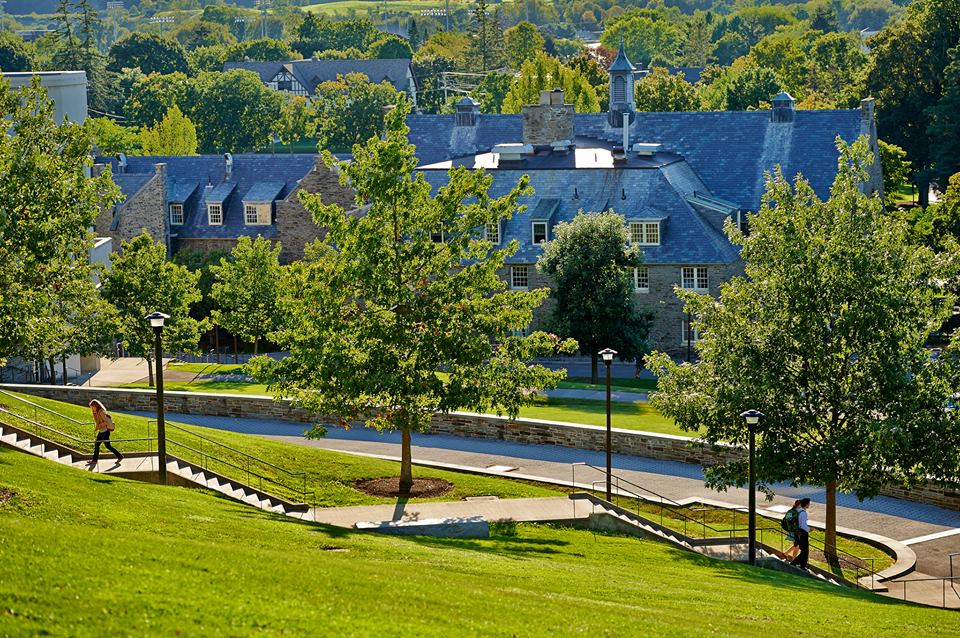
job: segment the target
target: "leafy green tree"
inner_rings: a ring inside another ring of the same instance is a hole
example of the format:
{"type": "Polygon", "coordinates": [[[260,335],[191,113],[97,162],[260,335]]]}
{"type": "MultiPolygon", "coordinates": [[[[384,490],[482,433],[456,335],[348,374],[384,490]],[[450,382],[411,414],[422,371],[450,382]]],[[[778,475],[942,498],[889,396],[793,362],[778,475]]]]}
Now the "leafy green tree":
{"type": "Polygon", "coordinates": [[[188,52],[201,47],[218,46],[225,46],[229,47],[236,44],[237,40],[226,25],[218,23],[199,20],[184,23],[171,34],[188,52]]]}
{"type": "Polygon", "coordinates": [[[153,73],[167,74],[176,72],[187,73],[189,68],[186,53],[183,48],[177,41],[152,34],[140,32],[134,32],[119,40],[110,48],[108,69],[117,73],[126,68],[138,68],[146,75],[153,73]]]}
{"type": "Polygon", "coordinates": [[[709,60],[721,66],[728,66],[738,58],[745,55],[749,52],[750,46],[746,39],[738,33],[734,32],[728,32],[715,42],[712,53],[709,60]]]}
{"type": "Polygon", "coordinates": [[[826,95],[835,103],[842,104],[853,102],[855,105],[861,96],[856,93],[858,80],[867,63],[867,56],[862,50],[859,35],[850,33],[826,33],[816,38],[807,49],[807,56],[809,67],[808,86],[810,90],[826,95]]]}
{"type": "Polygon", "coordinates": [[[686,38],[682,46],[682,52],[680,61],[682,66],[693,67],[704,67],[709,63],[714,47],[712,40],[713,22],[713,13],[698,11],[690,20],[688,24],[686,38]]]}
{"type": "Polygon", "coordinates": [[[755,67],[747,69],[734,77],[726,88],[725,99],[725,106],[726,110],[736,111],[760,108],[771,101],[781,90],[781,82],[773,70],[762,67],[755,67]]]}
{"type": "Polygon", "coordinates": [[[120,125],[112,119],[105,117],[101,118],[88,118],[84,124],[88,130],[98,153],[105,155],[113,155],[118,153],[135,154],[140,150],[140,137],[136,129],[120,125]]]}
{"type": "Polygon", "coordinates": [[[476,99],[479,104],[482,113],[501,113],[503,102],[511,86],[513,79],[512,75],[499,72],[490,72],[481,81],[471,95],[476,99]]]}
{"type": "Polygon", "coordinates": [[[418,79],[419,87],[417,94],[418,107],[425,113],[439,113],[444,104],[443,73],[456,70],[457,64],[457,58],[453,56],[442,55],[437,53],[430,53],[431,49],[425,44],[414,57],[412,64],[413,72],[418,79]]]}
{"type": "Polygon", "coordinates": [[[291,43],[292,48],[305,57],[311,57],[314,53],[330,50],[342,50],[353,48],[364,52],[375,42],[383,37],[383,32],[376,28],[368,19],[357,19],[333,21],[324,15],[312,12],[306,14],[297,28],[295,37],[291,43]]]}
{"type": "Polygon", "coordinates": [[[518,70],[524,62],[534,57],[538,52],[543,51],[545,41],[538,28],[530,22],[522,21],[507,29],[503,34],[504,40],[506,60],[510,67],[518,70]]]}
{"type": "Polygon", "coordinates": [[[147,155],[156,155],[179,156],[196,155],[198,146],[196,128],[187,116],[185,116],[177,106],[173,104],[167,112],[163,119],[152,127],[143,129],[140,136],[143,153],[147,155]]]}
{"type": "Polygon", "coordinates": [[[422,43],[422,36],[415,18],[411,18],[409,23],[408,32],[408,40],[411,48],[414,52],[419,48],[422,43]]]}
{"type": "Polygon", "coordinates": [[[201,73],[194,81],[195,101],[188,114],[197,127],[200,150],[206,153],[251,151],[262,147],[272,142],[272,133],[279,118],[284,97],[263,84],[258,74],[248,70],[234,69],[223,73],[201,73]]]}
{"type": "Polygon", "coordinates": [[[172,261],[177,264],[185,267],[199,277],[197,287],[201,295],[201,300],[191,306],[190,316],[199,321],[209,318],[217,307],[212,297],[211,292],[215,277],[214,270],[220,263],[222,259],[229,256],[229,251],[220,250],[200,251],[181,249],[174,253],[172,261]]]}
{"type": "MultiPolygon", "coordinates": [[[[957,476],[958,421],[945,408],[954,389],[955,351],[933,360],[924,343],[950,314],[956,297],[942,285],[956,276],[955,247],[949,260],[908,242],[906,225],[887,214],[880,199],[862,194],[872,160],[864,138],[850,147],[840,143],[839,171],[828,200],[821,201],[801,176],[792,184],[777,170],[769,180],[760,210],[750,217],[750,235],[744,235],[730,223],[726,229],[733,242],[741,246],[747,276],[734,278],[722,288],[719,299],[678,289],[699,330],[698,363],[676,364],[665,353],[655,353],[646,360],[660,378],[651,403],[689,432],[699,432],[707,442],[747,443],[747,429],[738,415],[746,409],[758,409],[766,415],[759,429],[756,469],[759,480],[826,486],[826,544],[828,556],[836,562],[836,492],[854,492],[861,498],[876,496],[881,486],[892,483],[919,484],[931,477],[957,476]]],[[[733,462],[707,469],[709,483],[718,487],[745,483],[746,462],[733,462]]]]}
{"type": "Polygon", "coordinates": [[[431,197],[431,187],[415,170],[418,162],[404,122],[410,107],[405,99],[387,116],[385,138],[374,137],[353,149],[353,162],[338,162],[327,152],[325,158],[357,192],[357,205],[368,204],[363,215],[353,214],[336,205],[323,205],[320,195],[304,195],[302,202],[328,234],[303,262],[292,264],[280,287],[285,325],[270,337],[291,354],[282,360],[255,359],[251,369],[278,396],[291,397],[297,405],[319,415],[336,415],[343,424],[358,421],[381,430],[402,431],[400,491],[407,494],[412,486],[411,432],[426,429],[436,411],[497,409],[514,416],[531,397],[530,388],[553,387],[565,374],[528,363],[532,357],[576,346],[540,332],[524,338],[513,335],[531,322],[533,310],[545,299],[547,290],[508,291],[496,272],[519,247],[515,242],[498,251],[488,242],[478,240],[478,228],[510,218],[518,208],[518,198],[529,190],[525,177],[504,197],[489,198],[490,174],[457,168],[450,171],[448,184],[431,197]],[[438,244],[430,240],[433,230],[444,227],[446,240],[438,244]]]}
{"type": "Polygon", "coordinates": [[[564,90],[566,102],[574,104],[576,111],[581,113],[600,112],[599,99],[594,88],[583,74],[563,64],[558,60],[541,52],[535,58],[524,63],[504,99],[502,109],[503,113],[519,113],[524,104],[538,104],[540,91],[559,87],[564,90]]]}
{"type": "Polygon", "coordinates": [[[870,62],[866,70],[862,94],[875,96],[877,103],[877,123],[880,137],[906,150],[916,172],[921,204],[926,206],[933,147],[942,142],[940,138],[932,138],[929,133],[933,108],[942,98],[946,66],[950,63],[949,51],[960,43],[960,4],[952,0],[916,0],[908,6],[905,18],[887,26],[870,41],[871,51],[870,62]]]}
{"type": "Polygon", "coordinates": [[[635,98],[638,111],[668,112],[677,111],[695,111],[700,110],[700,100],[696,87],[687,82],[682,72],[672,75],[665,68],[655,67],[651,73],[635,84],[635,98]]]}
{"type": "Polygon", "coordinates": [[[388,34],[370,45],[366,57],[373,59],[411,59],[413,56],[413,52],[409,43],[404,39],[392,34],[388,34]]]}
{"type": "Polygon", "coordinates": [[[942,95],[934,106],[928,108],[926,112],[929,118],[927,133],[931,140],[936,140],[930,147],[931,173],[941,180],[960,171],[960,41],[958,46],[950,51],[951,61],[944,70],[942,95]]]}
{"type": "Polygon", "coordinates": [[[240,43],[229,48],[226,60],[233,61],[242,61],[246,59],[257,61],[287,61],[301,59],[301,55],[293,50],[287,42],[270,38],[263,38],[240,43]]]}
{"type": "Polygon", "coordinates": [[[78,269],[86,266],[75,261],[77,256],[84,260],[92,242],[89,230],[102,207],[112,206],[121,196],[107,173],[87,178],[86,172],[92,164],[93,145],[88,128],[74,123],[57,124],[54,119],[54,106],[36,77],[31,85],[18,90],[11,89],[8,83],[0,83],[0,115],[5,119],[8,134],[0,137],[0,163],[5,167],[0,176],[0,258],[0,363],[21,344],[35,342],[36,323],[25,319],[44,316],[52,308],[57,292],[76,283],[78,269]]]}
{"type": "Polygon", "coordinates": [[[233,48],[222,45],[212,45],[214,46],[199,47],[188,53],[188,58],[191,68],[196,72],[217,72],[222,71],[225,63],[231,55],[233,48]]]}
{"type": "Polygon", "coordinates": [[[631,9],[609,22],[601,37],[601,43],[606,47],[616,51],[622,36],[627,57],[637,66],[649,66],[654,60],[661,64],[672,63],[677,59],[684,41],[684,34],[680,25],[663,16],[648,10],[631,9]]]}
{"type": "Polygon", "coordinates": [[[170,316],[163,328],[163,344],[165,352],[196,351],[200,332],[206,325],[190,317],[190,307],[201,299],[198,287],[199,275],[182,266],[166,260],[166,249],[163,243],[156,242],[145,232],[128,242],[121,242],[120,251],[112,256],[112,264],[102,283],[102,295],[118,310],[119,333],[125,348],[131,355],[147,359],[149,385],[153,387],[154,332],[144,317],[151,312],[160,311],[170,316]]]}
{"type": "Polygon", "coordinates": [[[950,177],[945,192],[938,202],[932,203],[924,209],[914,221],[913,228],[913,235],[916,241],[939,251],[949,250],[955,243],[960,242],[960,172],[950,177]]]}
{"type": "Polygon", "coordinates": [[[17,72],[32,71],[34,64],[33,59],[22,38],[11,33],[3,32],[0,35],[0,71],[7,72],[17,72]]]}
{"type": "Polygon", "coordinates": [[[317,111],[317,135],[320,147],[340,151],[348,150],[353,145],[379,135],[382,131],[384,106],[395,104],[400,95],[388,81],[373,84],[364,74],[350,73],[345,76],[338,76],[337,80],[324,82],[317,86],[314,101],[317,111]]]}
{"type": "Polygon", "coordinates": [[[258,352],[259,342],[277,327],[278,311],[277,304],[278,282],[281,272],[279,262],[280,244],[261,237],[252,240],[248,237],[241,237],[232,251],[213,268],[214,280],[211,291],[211,298],[217,309],[212,312],[212,321],[245,341],[254,343],[254,355],[258,352]]]}
{"type": "Polygon", "coordinates": [[[150,127],[163,119],[170,108],[177,105],[181,111],[190,111],[191,82],[183,72],[164,75],[154,74],[142,78],[134,83],[124,106],[124,113],[129,123],[134,126],[150,127]]]}
{"type": "Polygon", "coordinates": [[[609,76],[605,66],[601,65],[595,56],[584,51],[566,60],[565,65],[581,75],[594,89],[599,101],[599,111],[606,111],[609,107],[609,76]]]}
{"type": "Polygon", "coordinates": [[[275,129],[278,136],[283,144],[290,145],[312,137],[316,132],[317,124],[315,107],[303,96],[290,96],[285,98],[281,109],[280,116],[275,129]]]}
{"type": "Polygon", "coordinates": [[[467,52],[467,60],[474,71],[485,73],[503,66],[505,62],[503,32],[498,13],[490,14],[486,0],[477,0],[472,12],[470,28],[470,46],[467,52]]]}
{"type": "MultiPolygon", "coordinates": [[[[805,36],[809,34],[781,33],[779,32],[766,37],[752,47],[749,55],[756,67],[769,69],[774,72],[780,83],[779,90],[786,91],[795,97],[801,98],[805,96],[809,78],[810,66],[807,53],[808,43],[805,36]]],[[[766,101],[773,97],[775,93],[767,96],[766,101]]]]}
{"type": "Polygon", "coordinates": [[[582,353],[591,355],[591,382],[597,383],[598,352],[605,347],[613,348],[621,359],[640,359],[646,351],[646,340],[649,328],[649,318],[638,312],[628,272],[642,263],[642,256],[637,247],[629,245],[629,237],[624,217],[611,212],[599,213],[580,213],[571,222],[558,224],[554,231],[554,239],[546,244],[536,268],[551,277],[555,285],[555,301],[549,327],[560,335],[576,340],[582,353]]]}
{"type": "Polygon", "coordinates": [[[895,145],[886,143],[882,140],[878,140],[880,162],[883,177],[885,205],[889,208],[895,206],[899,190],[907,184],[910,173],[910,163],[906,158],[906,151],[895,145]]]}

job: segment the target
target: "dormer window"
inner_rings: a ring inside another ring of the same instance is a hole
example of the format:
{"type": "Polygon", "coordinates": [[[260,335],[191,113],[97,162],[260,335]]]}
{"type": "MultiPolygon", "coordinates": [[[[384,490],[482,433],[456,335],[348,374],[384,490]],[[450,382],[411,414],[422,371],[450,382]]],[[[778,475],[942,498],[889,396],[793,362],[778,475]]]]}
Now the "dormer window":
{"type": "Polygon", "coordinates": [[[171,203],[169,207],[170,225],[184,225],[184,211],[182,203],[171,203]]]}
{"type": "Polygon", "coordinates": [[[271,204],[267,203],[245,203],[244,209],[245,225],[270,225],[272,215],[271,204]]]}
{"type": "Polygon", "coordinates": [[[660,222],[655,220],[653,221],[640,221],[630,222],[629,228],[631,243],[635,245],[660,245],[660,222]]]}
{"type": "Polygon", "coordinates": [[[208,221],[208,225],[222,225],[223,223],[222,203],[219,202],[215,203],[207,203],[208,221]]]}
{"type": "Polygon", "coordinates": [[[548,224],[544,221],[534,221],[532,224],[532,244],[542,244],[548,242],[548,224]]]}
{"type": "Polygon", "coordinates": [[[486,224],[485,229],[485,239],[496,245],[500,245],[500,221],[486,224]]]}

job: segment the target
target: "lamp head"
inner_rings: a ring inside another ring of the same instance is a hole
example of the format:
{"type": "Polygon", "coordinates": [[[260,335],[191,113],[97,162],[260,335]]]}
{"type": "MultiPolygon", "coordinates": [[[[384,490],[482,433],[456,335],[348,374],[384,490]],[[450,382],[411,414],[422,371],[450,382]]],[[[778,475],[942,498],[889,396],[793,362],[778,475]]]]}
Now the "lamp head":
{"type": "Polygon", "coordinates": [[[760,420],[764,417],[763,413],[755,409],[751,409],[740,414],[741,418],[744,418],[748,426],[754,426],[758,424],[760,420]]]}
{"type": "Polygon", "coordinates": [[[602,358],[605,363],[609,363],[612,362],[613,358],[617,353],[614,349],[606,348],[598,353],[602,358]]]}
{"type": "Polygon", "coordinates": [[[149,320],[151,327],[156,328],[163,328],[165,320],[169,318],[169,315],[159,312],[154,312],[144,317],[144,318],[149,320]]]}

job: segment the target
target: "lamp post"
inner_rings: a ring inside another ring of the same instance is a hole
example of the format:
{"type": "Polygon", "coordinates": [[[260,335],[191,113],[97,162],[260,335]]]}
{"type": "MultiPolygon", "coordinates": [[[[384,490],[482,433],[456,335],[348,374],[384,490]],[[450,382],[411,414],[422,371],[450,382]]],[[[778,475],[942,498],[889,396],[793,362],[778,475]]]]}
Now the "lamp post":
{"type": "Polygon", "coordinates": [[[163,393],[162,358],[163,353],[162,344],[162,332],[165,320],[170,316],[160,312],[153,312],[145,317],[150,323],[155,335],[155,358],[157,405],[158,466],[160,483],[164,485],[167,483],[166,464],[166,456],[163,393]]]}
{"type": "Polygon", "coordinates": [[[760,411],[752,409],[739,414],[745,419],[749,434],[749,459],[748,480],[749,484],[748,505],[748,561],[750,565],[755,565],[756,561],[756,496],[755,473],[755,437],[756,427],[765,415],[760,411]]]}
{"type": "Polygon", "coordinates": [[[606,456],[606,500],[612,502],[612,447],[611,424],[611,366],[613,358],[618,352],[608,348],[598,352],[604,362],[606,369],[606,440],[605,444],[606,456]]]}

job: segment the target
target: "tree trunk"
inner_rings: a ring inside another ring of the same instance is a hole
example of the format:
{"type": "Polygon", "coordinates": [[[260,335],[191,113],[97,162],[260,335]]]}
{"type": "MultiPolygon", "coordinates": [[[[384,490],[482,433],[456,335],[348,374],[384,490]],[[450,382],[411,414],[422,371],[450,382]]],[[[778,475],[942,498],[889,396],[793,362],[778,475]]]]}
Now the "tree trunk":
{"type": "Polygon", "coordinates": [[[154,377],[151,357],[147,356],[146,359],[148,370],[148,387],[154,387],[155,383],[154,382],[154,377]]]}
{"type": "Polygon", "coordinates": [[[930,180],[925,176],[917,175],[918,203],[920,207],[925,208],[929,205],[929,198],[930,180]]]}
{"type": "Polygon", "coordinates": [[[65,354],[62,358],[62,381],[63,385],[67,385],[67,357],[65,354]]]}
{"type": "Polygon", "coordinates": [[[408,493],[413,485],[412,469],[411,436],[411,432],[409,428],[402,428],[402,435],[401,466],[401,472],[399,484],[399,492],[402,494],[408,493]]]}
{"type": "Polygon", "coordinates": [[[596,352],[591,352],[591,384],[598,384],[598,356],[596,352]]]}
{"type": "Polygon", "coordinates": [[[259,338],[255,336],[254,344],[254,348],[253,353],[255,357],[258,353],[258,348],[259,338]]]}
{"type": "Polygon", "coordinates": [[[56,373],[55,358],[51,356],[48,361],[50,368],[50,373],[51,385],[56,385],[56,373]]]}
{"type": "Polygon", "coordinates": [[[839,561],[837,556],[836,533],[837,522],[836,515],[836,481],[827,482],[826,489],[825,541],[825,553],[828,564],[835,568],[839,568],[839,561]]]}

